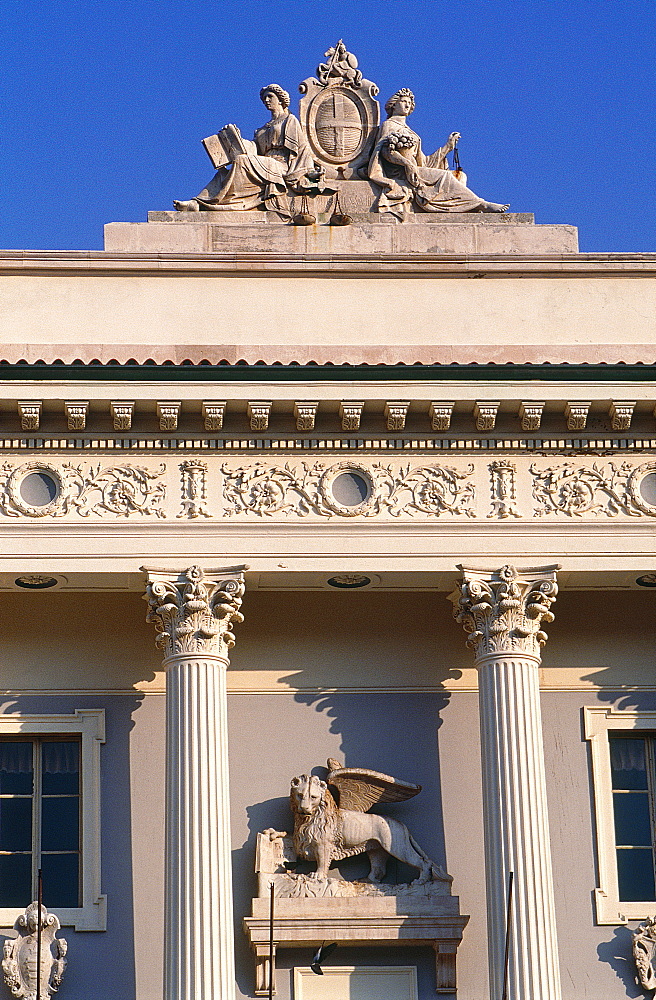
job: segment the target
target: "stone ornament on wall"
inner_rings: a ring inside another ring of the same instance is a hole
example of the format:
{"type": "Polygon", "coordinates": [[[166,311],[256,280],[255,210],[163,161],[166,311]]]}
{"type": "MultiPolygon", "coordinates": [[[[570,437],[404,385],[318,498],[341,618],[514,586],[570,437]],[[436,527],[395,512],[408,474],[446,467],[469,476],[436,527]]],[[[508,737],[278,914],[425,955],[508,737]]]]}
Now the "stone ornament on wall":
{"type": "Polygon", "coordinates": [[[470,464],[465,471],[443,466],[402,467],[396,472],[392,467],[374,463],[368,466],[346,460],[326,468],[323,464],[293,466],[267,466],[261,463],[235,469],[223,464],[224,481],[223,494],[226,504],[225,516],[243,515],[272,516],[281,514],[302,517],[313,514],[325,517],[336,515],[346,517],[375,516],[385,512],[393,516],[439,516],[444,513],[474,517],[475,486],[465,481],[473,474],[474,467],[470,464]]]}
{"type": "Polygon", "coordinates": [[[540,647],[548,638],[542,626],[555,620],[550,608],[557,596],[556,570],[558,566],[546,567],[537,571],[517,571],[513,566],[507,565],[492,573],[462,567],[464,579],[458,583],[460,597],[454,597],[454,616],[469,635],[466,643],[474,650],[477,659],[493,653],[518,653],[540,657],[540,647]]]}
{"type": "Polygon", "coordinates": [[[240,612],[244,590],[243,576],[240,571],[225,570],[225,578],[217,579],[207,576],[199,566],[192,566],[180,575],[143,568],[149,574],[145,598],[150,606],[145,620],[154,624],[159,634],[155,643],[163,649],[165,658],[183,654],[216,654],[225,656],[235,642],[232,626],[243,621],[243,616],[240,612]]]}
{"type": "Polygon", "coordinates": [[[188,461],[180,464],[182,501],[182,510],[177,516],[181,518],[186,517],[192,519],[202,516],[207,517],[211,516],[207,509],[207,494],[206,479],[208,468],[206,463],[199,461],[188,461]]]}
{"type": "Polygon", "coordinates": [[[28,906],[23,914],[18,917],[14,926],[18,936],[4,941],[2,964],[5,984],[9,987],[14,997],[35,1000],[38,986],[41,1000],[45,1000],[57,991],[62,982],[66,966],[67,941],[63,938],[57,938],[56,934],[60,927],[60,920],[42,905],[40,910],[41,920],[41,960],[39,981],[37,985],[37,939],[39,904],[35,901],[28,906]]]}
{"type": "Polygon", "coordinates": [[[574,517],[593,514],[614,517],[621,513],[635,517],[644,514],[656,518],[656,461],[650,461],[637,467],[625,462],[618,466],[613,463],[603,466],[597,464],[587,467],[566,463],[541,470],[534,464],[529,469],[534,478],[533,495],[536,502],[535,516],[558,514],[574,517]]]}
{"type": "Polygon", "coordinates": [[[516,466],[511,462],[503,460],[490,463],[489,468],[491,479],[492,504],[493,510],[487,518],[497,517],[501,519],[509,517],[521,518],[516,501],[516,488],[515,484],[516,466]]]}
{"type": "Polygon", "coordinates": [[[641,986],[647,991],[656,989],[656,917],[648,919],[639,925],[633,933],[633,954],[641,986]]]}
{"type": "Polygon", "coordinates": [[[5,463],[0,472],[0,511],[9,517],[61,517],[74,512],[82,516],[110,514],[127,517],[134,514],[166,517],[162,505],[165,498],[165,485],[158,481],[167,470],[163,464],[155,471],[135,466],[124,465],[107,467],[74,465],[66,463],[60,466],[40,461],[32,461],[17,467],[5,463]]]}

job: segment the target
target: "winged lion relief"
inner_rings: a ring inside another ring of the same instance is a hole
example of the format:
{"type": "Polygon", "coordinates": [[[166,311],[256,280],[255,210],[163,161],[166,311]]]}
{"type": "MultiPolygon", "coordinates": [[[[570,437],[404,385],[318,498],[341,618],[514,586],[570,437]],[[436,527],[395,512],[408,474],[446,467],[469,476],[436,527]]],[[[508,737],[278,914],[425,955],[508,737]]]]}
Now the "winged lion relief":
{"type": "MultiPolygon", "coordinates": [[[[385,876],[387,861],[390,856],[417,869],[419,873],[412,885],[424,885],[431,882],[451,883],[452,878],[426,854],[403,823],[393,818],[368,812],[373,805],[404,801],[418,794],[422,787],[369,769],[342,767],[338,761],[329,758],[327,782],[314,775],[303,774],[292,779],[290,789],[290,807],[294,818],[293,847],[298,858],[316,864],[316,869],[308,878],[322,882],[329,878],[329,868],[334,862],[363,853],[368,855],[370,863],[369,881],[377,885],[385,876]]],[[[288,837],[287,833],[271,829],[264,832],[272,841],[288,837]]]]}

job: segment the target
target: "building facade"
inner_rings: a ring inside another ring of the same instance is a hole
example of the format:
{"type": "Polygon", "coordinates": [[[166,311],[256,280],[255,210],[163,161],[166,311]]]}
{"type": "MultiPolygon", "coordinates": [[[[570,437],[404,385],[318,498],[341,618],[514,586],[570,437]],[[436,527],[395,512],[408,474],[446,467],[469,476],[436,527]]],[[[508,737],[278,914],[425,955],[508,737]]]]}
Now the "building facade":
{"type": "MultiPolygon", "coordinates": [[[[211,1000],[266,995],[269,984],[269,883],[274,882],[275,989],[280,1000],[385,996],[501,999],[505,975],[515,1000],[603,1000],[638,995],[631,931],[655,912],[656,684],[654,680],[655,357],[656,257],[578,253],[572,226],[535,226],[531,216],[429,211],[414,201],[400,217],[372,210],[374,183],[341,174],[336,184],[349,225],[330,225],[335,192],[294,193],[296,216],[314,212],[315,224],[297,225],[270,207],[154,214],[148,223],[109,225],[104,252],[3,252],[1,272],[3,391],[0,582],[4,637],[1,742],[2,923],[6,934],[34,896],[41,868],[45,903],[61,920],[70,958],[62,996],[84,1000],[102,991],[116,1000],[211,1000]],[[289,780],[304,774],[327,778],[337,768],[366,769],[422,786],[421,794],[373,812],[401,820],[436,867],[453,877],[410,888],[417,873],[393,858],[381,889],[368,887],[366,857],[348,859],[321,881],[278,854],[266,830],[292,831],[289,780]],[[320,978],[309,969],[317,945],[337,942],[320,978]]],[[[345,83],[329,72],[322,86],[342,115],[345,83]]]]}

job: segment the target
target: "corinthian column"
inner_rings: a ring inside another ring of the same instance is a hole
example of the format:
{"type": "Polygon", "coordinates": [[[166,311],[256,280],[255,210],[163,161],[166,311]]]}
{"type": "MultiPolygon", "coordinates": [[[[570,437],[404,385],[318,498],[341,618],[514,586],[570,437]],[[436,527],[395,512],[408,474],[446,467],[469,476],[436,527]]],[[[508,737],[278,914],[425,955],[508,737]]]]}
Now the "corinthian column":
{"type": "Polygon", "coordinates": [[[164,1000],[230,1000],[235,990],[228,763],[226,673],[229,649],[234,643],[232,625],[243,620],[240,610],[244,586],[241,568],[205,572],[194,566],[182,572],[144,569],[148,576],[146,600],[150,603],[147,618],[158,629],[157,643],[163,648],[166,677],[166,816],[165,951],[164,1000]]]}
{"type": "Polygon", "coordinates": [[[481,736],[490,986],[491,1000],[501,1000],[506,928],[506,899],[510,872],[514,872],[514,894],[509,946],[509,996],[514,1000],[560,1000],[561,993],[555,919],[539,690],[540,648],[548,639],[542,627],[554,619],[550,609],[557,595],[556,565],[520,571],[508,565],[493,573],[464,568],[459,597],[454,596],[454,615],[469,634],[467,643],[474,651],[479,677],[479,703],[481,736]]]}

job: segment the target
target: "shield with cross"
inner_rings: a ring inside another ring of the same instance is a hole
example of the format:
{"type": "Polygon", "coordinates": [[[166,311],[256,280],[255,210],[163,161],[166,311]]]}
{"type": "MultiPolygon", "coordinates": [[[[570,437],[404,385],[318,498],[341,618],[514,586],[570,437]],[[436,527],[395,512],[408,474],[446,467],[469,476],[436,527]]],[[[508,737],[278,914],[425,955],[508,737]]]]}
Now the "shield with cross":
{"type": "MultiPolygon", "coordinates": [[[[380,119],[380,109],[375,97],[379,89],[373,82],[363,79],[359,73],[338,71],[343,62],[333,59],[329,73],[321,74],[323,82],[313,77],[304,80],[299,86],[302,96],[299,105],[299,118],[317,161],[327,168],[328,175],[348,179],[360,178],[358,169],[366,164],[370,156],[374,138],[380,119]]],[[[356,67],[357,61],[346,52],[356,67]]]]}

